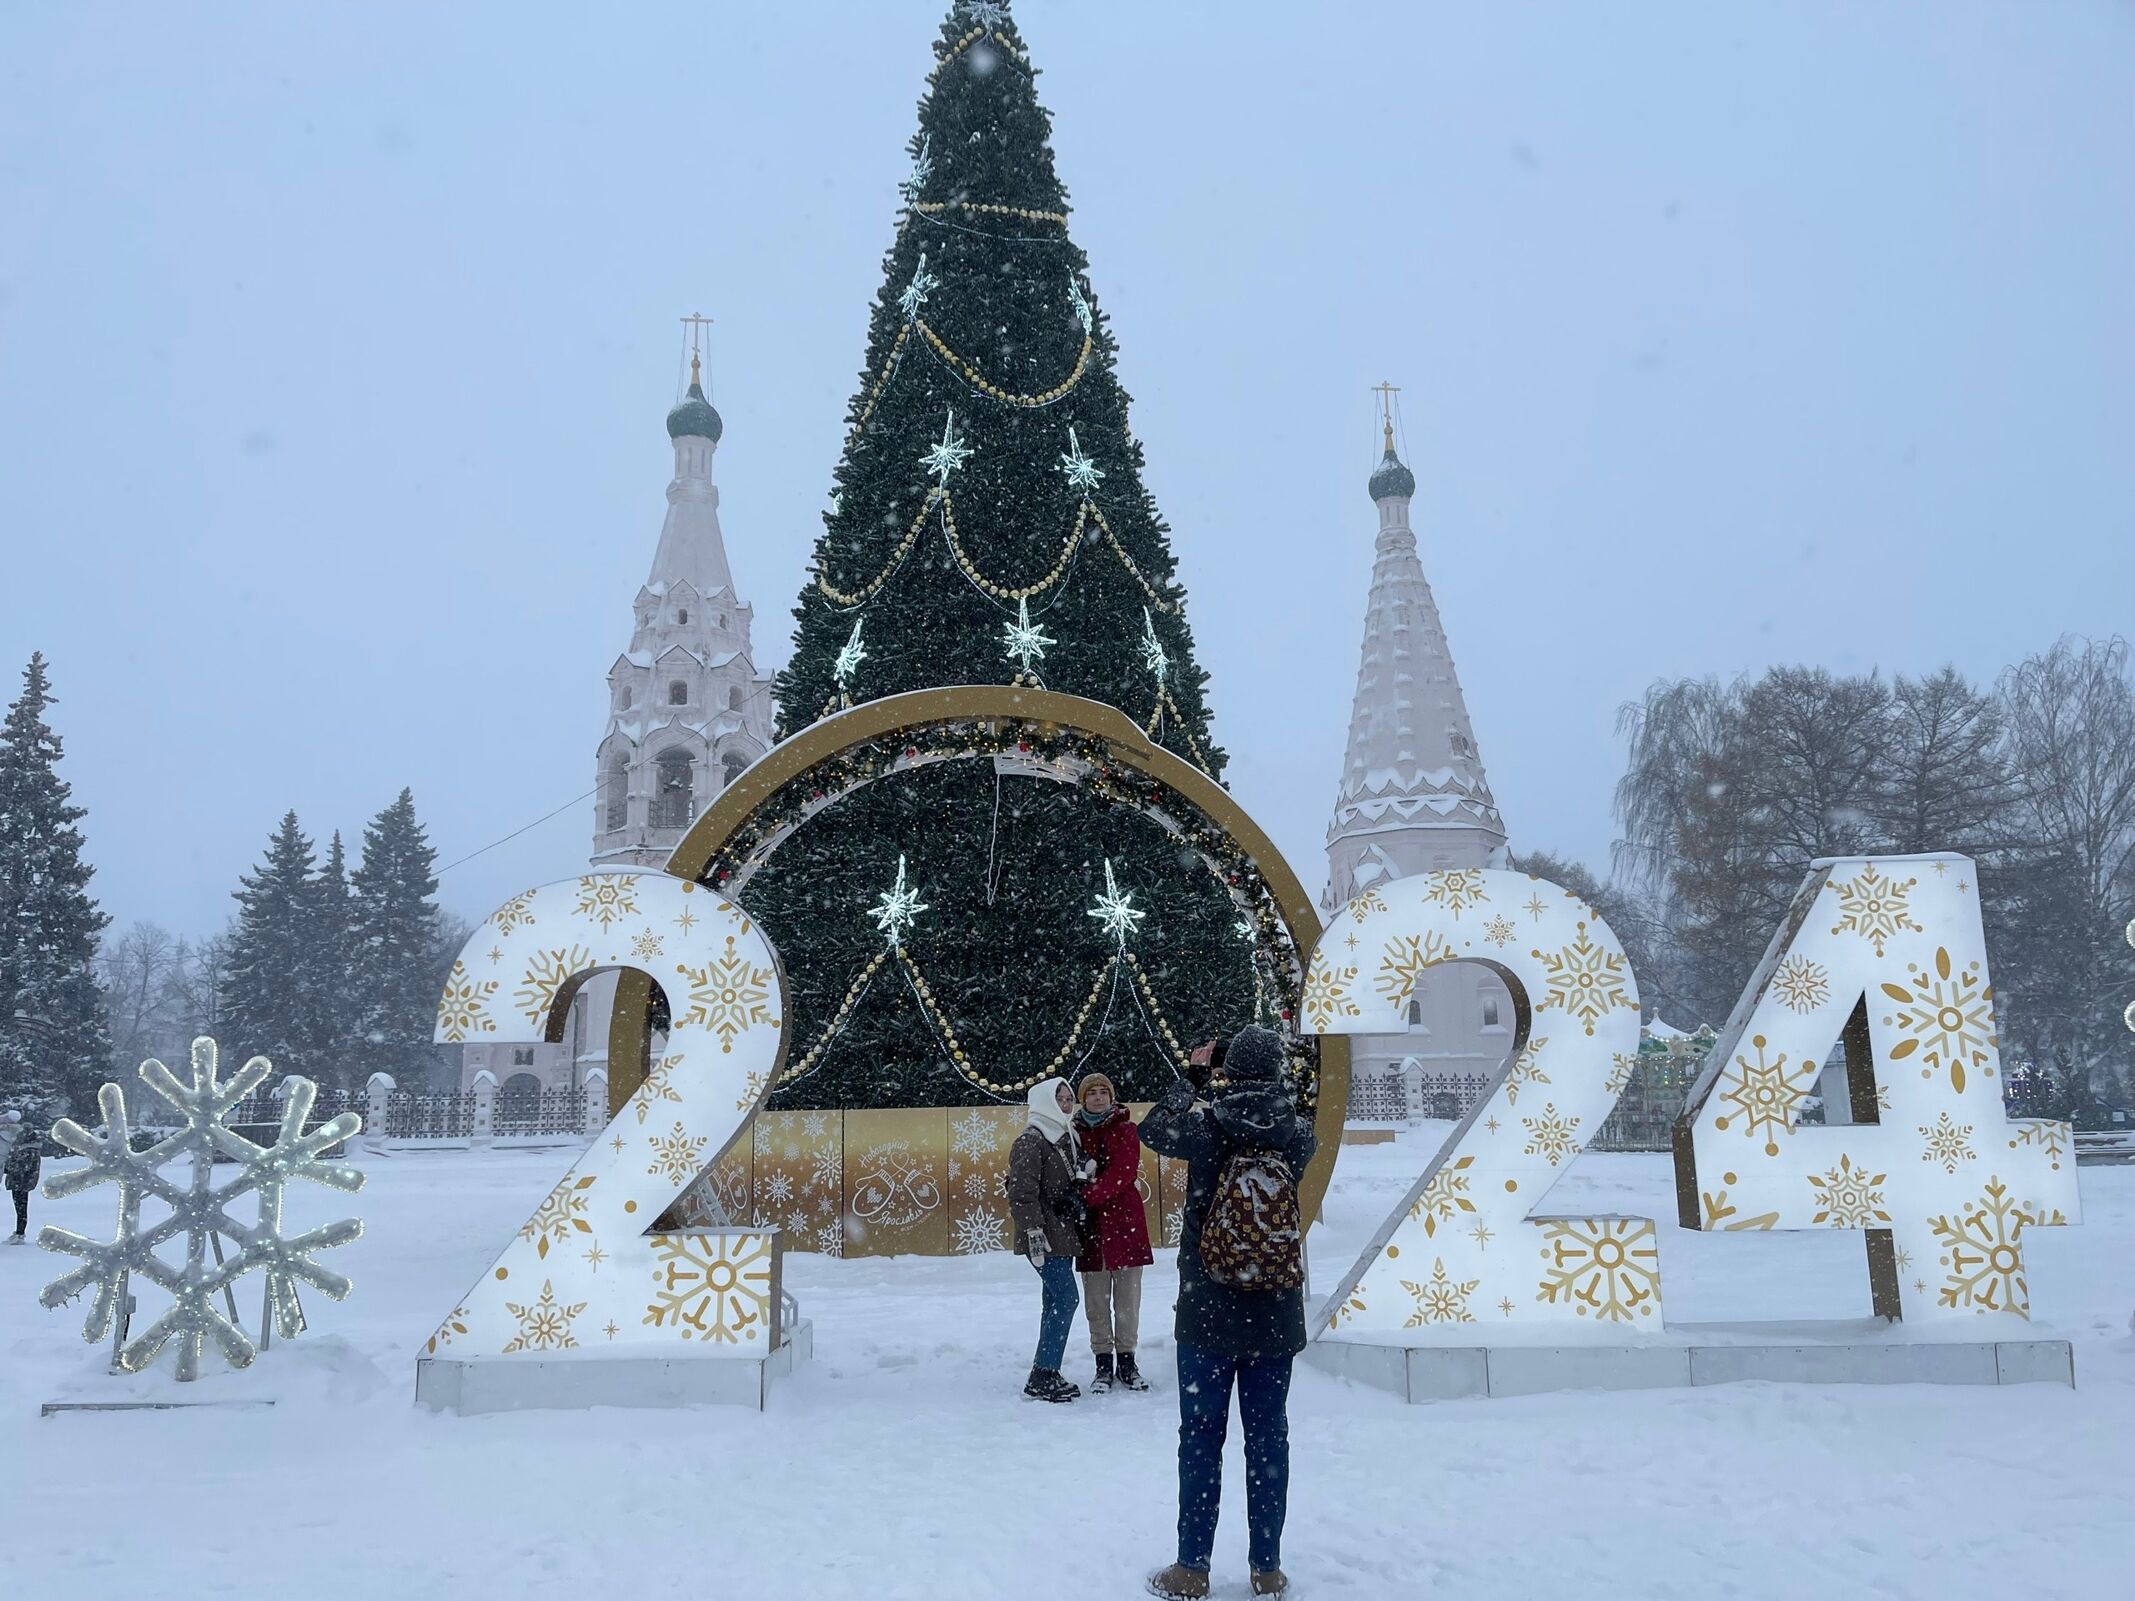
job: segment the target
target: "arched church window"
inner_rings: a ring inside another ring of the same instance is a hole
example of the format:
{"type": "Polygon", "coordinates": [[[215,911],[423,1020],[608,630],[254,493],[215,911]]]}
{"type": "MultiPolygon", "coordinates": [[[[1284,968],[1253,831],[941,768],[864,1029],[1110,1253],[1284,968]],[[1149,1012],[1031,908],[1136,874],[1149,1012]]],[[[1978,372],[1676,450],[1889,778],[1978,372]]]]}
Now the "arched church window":
{"type": "Polygon", "coordinates": [[[670,705],[686,705],[688,700],[688,687],[685,681],[675,680],[668,685],[668,701],[670,705]]]}
{"type": "Polygon", "coordinates": [[[687,625],[689,620],[689,610],[685,607],[678,609],[676,619],[678,625],[687,625]]]}
{"type": "Polygon", "coordinates": [[[1500,1002],[1496,996],[1486,995],[1481,998],[1482,1027],[1493,1028],[1501,1026],[1500,1002]]]}
{"type": "Polygon", "coordinates": [[[634,703],[634,689],[628,685],[623,685],[619,691],[619,705],[621,709],[630,709],[634,703]]]}
{"type": "Polygon", "coordinates": [[[729,697],[729,709],[737,712],[743,710],[745,702],[744,691],[738,685],[730,688],[729,697]]]}
{"type": "Polygon", "coordinates": [[[651,809],[650,827],[667,829],[687,827],[693,817],[693,767],[689,752],[682,747],[675,747],[661,753],[656,762],[656,786],[651,809]]]}
{"type": "Polygon", "coordinates": [[[611,762],[606,778],[606,793],[604,799],[604,826],[611,831],[627,826],[628,799],[628,772],[626,762],[619,758],[611,762]]]}
{"type": "Polygon", "coordinates": [[[748,765],[747,759],[738,752],[729,752],[722,758],[722,787],[732,784],[748,765]]]}
{"type": "Polygon", "coordinates": [[[722,629],[728,628],[728,617],[724,612],[718,614],[718,626],[722,629]]]}
{"type": "Polygon", "coordinates": [[[1408,1002],[1406,1017],[1407,1024],[1411,1027],[1420,1027],[1422,1023],[1422,1008],[1420,999],[1413,998],[1408,1002]]]}

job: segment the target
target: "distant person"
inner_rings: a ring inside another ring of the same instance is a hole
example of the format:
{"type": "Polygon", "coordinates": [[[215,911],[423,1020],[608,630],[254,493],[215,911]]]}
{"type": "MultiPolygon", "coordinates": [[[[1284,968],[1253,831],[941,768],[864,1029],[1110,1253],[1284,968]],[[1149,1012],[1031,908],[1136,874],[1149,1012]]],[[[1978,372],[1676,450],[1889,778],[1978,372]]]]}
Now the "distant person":
{"type": "Polygon", "coordinates": [[[1196,1106],[1196,1083],[1179,1080],[1143,1120],[1140,1137],[1153,1151],[1189,1162],[1180,1247],[1176,1333],[1180,1428],[1177,1562],[1149,1578],[1150,1593],[1167,1598],[1206,1598],[1220,1502],[1223,1452],[1232,1390],[1237,1392],[1244,1445],[1251,1593],[1280,1596],[1289,1588],[1279,1562],[1288,1486],[1287,1400],[1294,1358],[1306,1344],[1296,1188],[1317,1144],[1311,1127],[1297,1116],[1286,1076],[1284,1042],[1268,1028],[1247,1027],[1230,1042],[1196,1049],[1192,1072],[1206,1082],[1210,1105],[1196,1106]]]}
{"type": "Polygon", "coordinates": [[[1039,1336],[1033,1367],[1023,1392],[1026,1397],[1056,1403],[1073,1402],[1083,1393],[1060,1372],[1078,1300],[1074,1262],[1083,1247],[1078,1226],[1082,1209],[1077,1193],[1082,1161],[1072,1128],[1076,1104],[1066,1080],[1054,1077],[1033,1086],[1028,1095],[1029,1124],[1011,1147],[1005,1188],[1018,1247],[1041,1276],[1042,1294],[1039,1336]]]}
{"type": "Polygon", "coordinates": [[[1150,1387],[1137,1368],[1137,1354],[1143,1269],[1154,1261],[1138,1179],[1142,1145],[1129,1111],[1115,1101],[1112,1083],[1102,1072],[1083,1076],[1077,1088],[1076,1132],[1090,1179],[1081,1194],[1090,1216],[1079,1266],[1085,1315],[1095,1362],[1092,1394],[1119,1388],[1144,1392],[1150,1387]]]}
{"type": "Polygon", "coordinates": [[[13,1203],[15,1224],[10,1243],[21,1243],[25,1240],[30,1192],[37,1186],[41,1171],[43,1135],[37,1127],[15,1114],[17,1121],[4,1163],[0,1165],[0,1179],[8,1190],[13,1203]]]}

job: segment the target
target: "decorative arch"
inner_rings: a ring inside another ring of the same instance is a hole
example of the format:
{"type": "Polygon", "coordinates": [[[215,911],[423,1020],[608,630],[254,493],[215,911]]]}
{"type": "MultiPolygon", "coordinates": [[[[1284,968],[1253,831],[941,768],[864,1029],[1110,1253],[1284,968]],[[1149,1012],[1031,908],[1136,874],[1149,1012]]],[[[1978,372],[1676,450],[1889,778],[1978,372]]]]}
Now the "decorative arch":
{"type": "Polygon", "coordinates": [[[648,809],[648,826],[658,829],[687,827],[694,817],[696,760],[693,751],[686,744],[672,744],[658,752],[652,761],[652,783],[648,809]]]}
{"type": "MultiPolygon", "coordinates": [[[[1134,775],[1141,783],[1112,783],[1113,795],[1176,836],[1218,876],[1255,930],[1255,967],[1291,1019],[1298,1016],[1306,959],[1321,934],[1311,897],[1272,841],[1220,784],[1156,744],[1118,709],[1078,697],[1010,686],[953,686],[870,701],[812,725],[750,765],[697,818],[667,863],[667,872],[734,898],[802,820],[880,777],[941,761],[1006,759],[1033,775],[1074,782],[1096,770],[1134,775]]],[[[1305,1093],[1320,1145],[1300,1188],[1305,1218],[1316,1218],[1339,1148],[1349,1089],[1349,1050],[1344,1038],[1299,1038],[1306,1070],[1305,1093]]],[[[621,1107],[644,1076],[649,1043],[644,1026],[650,987],[642,975],[625,971],[619,980],[609,1031],[610,1107],[621,1107]]]]}

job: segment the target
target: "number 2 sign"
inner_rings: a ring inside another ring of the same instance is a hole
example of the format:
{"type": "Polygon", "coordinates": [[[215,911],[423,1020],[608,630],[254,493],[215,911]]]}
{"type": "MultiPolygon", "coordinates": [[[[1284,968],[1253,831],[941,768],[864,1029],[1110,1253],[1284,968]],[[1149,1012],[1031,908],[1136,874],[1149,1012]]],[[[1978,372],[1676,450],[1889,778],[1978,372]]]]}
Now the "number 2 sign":
{"type": "MultiPolygon", "coordinates": [[[[2077,1183],[2067,1124],[2004,1117],[1994,1007],[1972,862],[1958,855],[1840,859],[1814,866],[1709,1056],[1675,1129],[1679,1223],[1707,1231],[1831,1228],[1864,1231],[1875,1311],[1910,1320],[2029,1316],[2022,1242],[2026,1229],[2076,1221],[2077,1183]],[[1833,1048],[1846,1052],[1853,1123],[1818,1129],[1801,1121],[1833,1048]]],[[[1475,1338],[1465,1325],[1600,1325],[1636,1341],[1662,1326],[1662,1266],[1655,1220],[1628,1216],[1555,1216],[1535,1211],[1630,1083],[1639,1036],[1636,982],[1619,944],[1593,909],[1559,886],[1515,872],[1485,869],[1411,876],[1367,891],[1333,919],[1315,950],[1304,987],[1302,1027],[1324,1033],[1397,1033],[1422,972],[1447,962],[1483,961],[1509,984],[1519,1013],[1513,1057],[1324,1304],[1322,1328],[1475,1338]]]]}

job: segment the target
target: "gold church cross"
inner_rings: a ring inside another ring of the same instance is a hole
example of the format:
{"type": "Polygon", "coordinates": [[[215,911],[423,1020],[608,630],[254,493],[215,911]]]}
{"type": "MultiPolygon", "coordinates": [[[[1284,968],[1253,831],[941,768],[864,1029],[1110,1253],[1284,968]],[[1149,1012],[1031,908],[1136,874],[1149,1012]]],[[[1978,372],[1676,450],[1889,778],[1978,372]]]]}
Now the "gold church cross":
{"type": "Polygon", "coordinates": [[[1395,386],[1386,380],[1374,387],[1374,392],[1380,396],[1385,437],[1385,447],[1390,453],[1394,447],[1391,398],[1400,392],[1399,386],[1395,386]]]}
{"type": "Polygon", "coordinates": [[[701,371],[700,358],[703,330],[711,326],[713,319],[694,313],[678,319],[689,331],[691,362],[691,384],[701,383],[701,371]]]}

